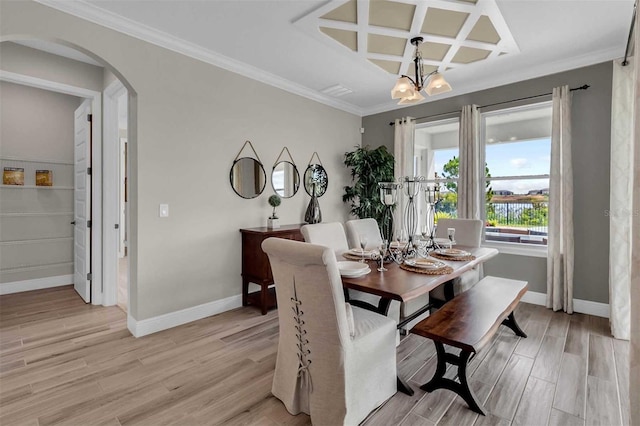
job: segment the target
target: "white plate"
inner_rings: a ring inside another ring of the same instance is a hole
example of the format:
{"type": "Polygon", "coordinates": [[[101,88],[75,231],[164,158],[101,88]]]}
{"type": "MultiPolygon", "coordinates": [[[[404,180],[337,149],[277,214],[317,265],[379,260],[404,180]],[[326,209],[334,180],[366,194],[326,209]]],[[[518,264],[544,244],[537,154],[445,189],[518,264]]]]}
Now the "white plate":
{"type": "Polygon", "coordinates": [[[371,268],[366,268],[366,269],[353,272],[342,272],[341,270],[341,276],[347,278],[357,278],[366,275],[371,272],[371,268]]]}
{"type": "Polygon", "coordinates": [[[465,257],[470,255],[472,254],[468,252],[463,250],[455,249],[439,249],[434,251],[436,253],[443,256],[454,257],[465,257]]]}
{"type": "Polygon", "coordinates": [[[356,256],[363,256],[363,252],[364,254],[364,258],[366,259],[370,259],[376,252],[372,250],[363,250],[359,248],[353,248],[349,250],[349,254],[356,256]]]}
{"type": "Polygon", "coordinates": [[[369,268],[368,264],[359,262],[351,261],[340,261],[336,263],[338,264],[339,269],[342,274],[344,272],[351,273],[365,270],[369,268]]]}
{"type": "Polygon", "coordinates": [[[447,265],[438,260],[430,258],[425,258],[423,259],[414,259],[406,260],[405,262],[407,265],[423,269],[439,269],[447,265]]]}

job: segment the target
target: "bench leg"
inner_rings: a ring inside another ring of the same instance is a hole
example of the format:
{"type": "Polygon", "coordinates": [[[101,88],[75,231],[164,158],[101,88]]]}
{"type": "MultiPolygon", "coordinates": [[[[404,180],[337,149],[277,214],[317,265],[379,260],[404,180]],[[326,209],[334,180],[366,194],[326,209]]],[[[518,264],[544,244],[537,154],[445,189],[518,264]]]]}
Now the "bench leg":
{"type": "Polygon", "coordinates": [[[436,371],[432,379],[427,383],[420,387],[427,392],[431,392],[437,389],[447,389],[452,391],[461,396],[468,405],[470,409],[482,415],[486,415],[486,410],[483,405],[479,402],[473,391],[469,386],[467,378],[467,367],[471,352],[465,351],[461,351],[460,356],[445,352],[444,345],[440,342],[435,342],[437,353],[437,366],[436,371]],[[453,380],[444,377],[447,362],[458,367],[458,375],[459,383],[453,380]]]}
{"type": "Polygon", "coordinates": [[[525,338],[527,337],[526,333],[520,328],[516,321],[513,311],[509,314],[509,316],[501,323],[504,325],[513,330],[516,335],[525,338]]]}

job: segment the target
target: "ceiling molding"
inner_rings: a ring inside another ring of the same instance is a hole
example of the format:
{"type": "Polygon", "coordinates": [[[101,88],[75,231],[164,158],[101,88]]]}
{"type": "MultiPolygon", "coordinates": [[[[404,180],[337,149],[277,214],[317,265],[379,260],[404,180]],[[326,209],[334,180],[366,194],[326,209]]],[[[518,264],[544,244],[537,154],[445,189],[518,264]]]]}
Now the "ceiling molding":
{"type": "Polygon", "coordinates": [[[105,10],[81,0],[35,0],[36,2],[82,19],[184,55],[213,65],[243,76],[306,98],[358,116],[364,115],[362,109],[352,104],[331,98],[313,90],[245,63],[206,49],[171,35],[105,10]]]}
{"type": "MultiPolygon", "coordinates": [[[[534,67],[529,68],[521,72],[513,72],[506,74],[500,75],[490,79],[482,79],[481,83],[470,82],[466,84],[460,84],[456,83],[456,90],[451,92],[446,93],[433,98],[428,98],[427,102],[423,102],[418,105],[423,105],[427,103],[506,85],[584,67],[612,60],[623,56],[624,52],[619,48],[609,48],[579,56],[565,59],[551,63],[542,63],[534,67]]],[[[370,108],[364,108],[362,112],[364,117],[365,116],[411,107],[399,105],[391,99],[390,101],[370,108]]],[[[585,81],[584,84],[592,84],[593,82],[585,81]]]]}

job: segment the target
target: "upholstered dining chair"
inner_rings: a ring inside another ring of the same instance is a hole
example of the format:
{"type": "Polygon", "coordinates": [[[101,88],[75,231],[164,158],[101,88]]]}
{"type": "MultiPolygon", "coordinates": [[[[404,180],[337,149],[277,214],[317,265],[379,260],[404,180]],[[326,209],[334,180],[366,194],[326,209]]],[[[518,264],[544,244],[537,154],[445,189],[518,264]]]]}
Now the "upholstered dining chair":
{"type": "Polygon", "coordinates": [[[313,244],[317,244],[329,247],[333,250],[336,257],[339,258],[349,247],[343,225],[338,222],[329,222],[327,223],[323,223],[303,225],[301,228],[301,232],[305,241],[313,244]]]}
{"type": "Polygon", "coordinates": [[[360,247],[360,237],[365,237],[367,241],[366,249],[374,249],[380,246],[382,242],[381,233],[376,220],[372,218],[367,218],[363,219],[348,220],[345,225],[348,243],[350,248],[360,247]]]}
{"type": "MultiPolygon", "coordinates": [[[[336,256],[337,260],[347,260],[342,258],[342,254],[350,248],[342,224],[338,222],[322,223],[305,225],[301,227],[301,232],[306,242],[326,246],[332,248],[336,256]]],[[[380,298],[374,295],[356,290],[348,290],[348,296],[355,306],[362,302],[375,306],[377,306],[380,298]]],[[[400,304],[396,301],[392,301],[389,307],[388,316],[398,322],[400,314],[400,304]]],[[[351,247],[355,248],[359,247],[359,242],[351,247]]],[[[398,335],[397,343],[399,344],[400,340],[398,335]]],[[[349,221],[346,226],[349,227],[349,221]]]]}
{"type": "Polygon", "coordinates": [[[280,399],[291,414],[308,413],[313,423],[319,425],[359,424],[369,413],[396,393],[396,348],[395,344],[396,324],[389,318],[345,303],[340,275],[333,248],[277,238],[268,238],[261,245],[269,259],[276,288],[279,323],[279,343],[272,389],[273,395],[280,399]]]}
{"type": "MultiPolygon", "coordinates": [[[[372,218],[350,220],[346,222],[347,239],[350,247],[359,247],[360,236],[364,235],[368,242],[367,247],[371,249],[380,245],[382,241],[381,233],[376,220],[372,218]]],[[[413,314],[419,309],[425,306],[429,301],[429,295],[423,295],[409,302],[401,303],[392,301],[389,311],[389,316],[398,322],[403,319],[413,314]]],[[[379,297],[367,293],[350,290],[349,294],[352,299],[367,302],[367,303],[377,305],[379,297]]],[[[410,329],[415,324],[428,315],[425,311],[425,314],[418,317],[404,327],[402,331],[404,333],[410,329]]]]}
{"type": "MultiPolygon", "coordinates": [[[[439,219],[437,223],[436,232],[436,237],[441,238],[448,238],[448,229],[451,228],[455,229],[455,240],[457,245],[475,248],[481,245],[483,222],[482,220],[468,219],[439,219]]],[[[482,279],[482,265],[478,265],[473,269],[463,273],[460,277],[453,279],[453,288],[454,296],[469,289],[482,279]]],[[[444,292],[443,285],[430,292],[430,296],[432,303],[438,305],[443,303],[446,299],[444,292]]]]}

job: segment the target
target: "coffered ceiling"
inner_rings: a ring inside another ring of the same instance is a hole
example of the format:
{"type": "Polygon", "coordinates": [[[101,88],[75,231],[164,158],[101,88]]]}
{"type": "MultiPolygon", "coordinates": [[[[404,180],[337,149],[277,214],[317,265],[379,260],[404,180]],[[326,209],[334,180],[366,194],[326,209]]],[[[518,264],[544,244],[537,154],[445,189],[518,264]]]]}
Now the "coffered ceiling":
{"type": "Polygon", "coordinates": [[[623,56],[633,7],[633,0],[264,0],[36,0],[43,4],[297,94],[362,116],[399,107],[390,98],[390,92],[399,74],[414,75],[411,61],[414,49],[408,40],[421,35],[425,41],[421,46],[426,72],[439,69],[454,89],[449,93],[427,98],[426,102],[471,92],[609,60],[623,56]]]}
{"type": "Polygon", "coordinates": [[[295,22],[298,27],[323,42],[328,38],[333,41],[332,45],[348,49],[352,55],[370,62],[388,73],[395,75],[416,75],[413,63],[415,48],[410,42],[413,37],[422,36],[424,40],[419,49],[423,58],[425,74],[437,70],[441,73],[456,67],[476,62],[490,60],[509,53],[518,53],[518,48],[495,2],[491,1],[440,1],[406,0],[402,2],[382,0],[372,1],[336,0],[328,2],[295,22]]]}

